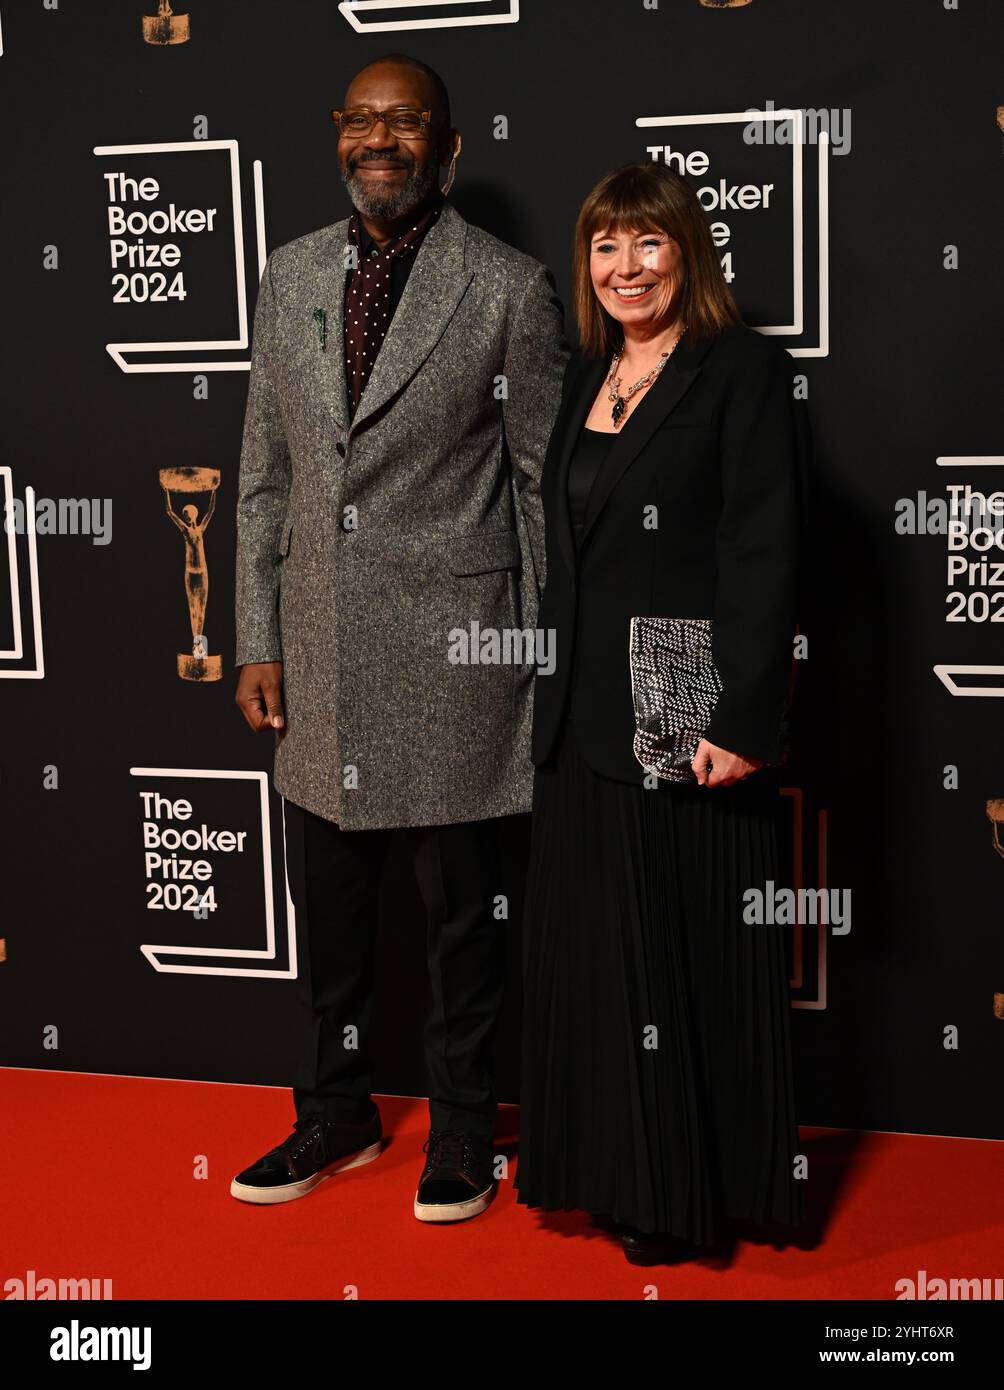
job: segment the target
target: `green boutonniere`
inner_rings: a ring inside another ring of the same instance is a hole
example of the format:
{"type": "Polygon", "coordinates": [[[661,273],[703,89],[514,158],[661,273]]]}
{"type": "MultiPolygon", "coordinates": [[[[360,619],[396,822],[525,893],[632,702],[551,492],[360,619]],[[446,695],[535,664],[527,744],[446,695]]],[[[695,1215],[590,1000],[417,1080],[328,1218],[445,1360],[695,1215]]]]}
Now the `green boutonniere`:
{"type": "Polygon", "coordinates": [[[326,314],[324,308],[315,308],[313,314],[313,318],[318,328],[320,346],[322,351],[326,351],[326,314]]]}

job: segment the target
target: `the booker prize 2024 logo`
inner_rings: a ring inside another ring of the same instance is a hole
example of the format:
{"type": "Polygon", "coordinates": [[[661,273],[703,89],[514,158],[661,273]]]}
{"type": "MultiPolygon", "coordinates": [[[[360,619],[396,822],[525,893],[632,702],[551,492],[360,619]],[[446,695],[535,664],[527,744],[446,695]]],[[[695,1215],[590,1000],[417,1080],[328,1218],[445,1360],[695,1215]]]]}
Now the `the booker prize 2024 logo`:
{"type": "MultiPolygon", "coordinates": [[[[94,153],[105,165],[100,184],[107,239],[109,330],[114,336],[104,347],[123,373],[134,373],[248,371],[249,322],[240,160],[237,140],[208,138],[208,124],[200,117],[194,127],[196,138],[186,141],[95,146],[94,153]]],[[[259,279],[266,259],[261,165],[253,162],[253,218],[259,279]]]]}
{"type": "MultiPolygon", "coordinates": [[[[990,699],[1004,698],[1004,665],[1001,661],[1001,635],[1004,620],[1004,455],[945,456],[938,456],[939,486],[896,500],[894,527],[896,535],[925,538],[923,543],[935,546],[944,578],[945,653],[954,659],[934,664],[932,670],[951,697],[990,699]],[[988,655],[998,660],[971,660],[988,655]]],[[[991,823],[994,849],[1003,857],[1004,798],[986,800],[985,812],[991,823]]],[[[995,1017],[1004,1021],[1004,979],[994,980],[993,1007],[995,1017]]],[[[945,786],[955,790],[959,785],[957,766],[945,768],[945,786]]],[[[994,761],[981,755],[979,767],[996,772],[994,761]]],[[[967,725],[959,723],[959,736],[973,742],[967,725]]]]}
{"type": "Polygon", "coordinates": [[[637,117],[636,124],[646,134],[644,157],[663,163],[687,177],[706,212],[725,275],[749,323],[763,333],[781,337],[793,357],[827,357],[829,349],[828,242],[828,161],[834,134],[843,134],[840,151],[849,152],[849,113],[775,107],[769,100],[764,107],[728,112],[637,117]]]}
{"type": "Polygon", "coordinates": [[[158,972],[291,979],[296,977],[295,917],[285,873],[277,886],[273,877],[273,841],[267,773],[254,771],[135,767],[130,770],[137,782],[144,906],[161,928],[156,935],[174,937],[168,944],[147,942],[139,949],[158,972]],[[277,909],[285,902],[285,940],[277,938],[277,909]]]}
{"type": "MultiPolygon", "coordinates": [[[[946,469],[944,495],[923,493],[897,501],[896,531],[901,534],[944,536],[945,546],[945,619],[955,649],[963,656],[980,655],[985,651],[999,658],[1004,624],[1004,455],[938,456],[937,467],[946,469]]],[[[953,696],[1004,698],[1004,663],[955,660],[934,664],[933,671],[953,696]]]]}

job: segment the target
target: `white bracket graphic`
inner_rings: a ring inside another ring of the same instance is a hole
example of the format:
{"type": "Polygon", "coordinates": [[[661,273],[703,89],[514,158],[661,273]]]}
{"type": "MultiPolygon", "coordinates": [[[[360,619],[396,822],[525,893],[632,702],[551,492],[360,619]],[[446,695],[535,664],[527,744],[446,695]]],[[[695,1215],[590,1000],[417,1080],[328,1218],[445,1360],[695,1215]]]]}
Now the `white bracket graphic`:
{"type": "MultiPolygon", "coordinates": [[[[750,110],[741,112],[636,118],[638,128],[651,128],[739,123],[746,125],[759,120],[791,120],[793,133],[792,148],[793,304],[793,322],[786,325],[752,326],[765,335],[798,336],[804,332],[804,211],[803,170],[804,166],[803,113],[800,109],[786,108],[767,111],[750,110]]],[[[791,347],[786,349],[792,357],[819,358],[829,356],[829,329],[828,164],[829,134],[821,130],[817,136],[818,150],[819,304],[819,345],[810,347],[791,347]]]]}
{"type": "Polygon", "coordinates": [[[967,697],[1004,697],[1004,665],[944,664],[936,664],[932,669],[951,695],[967,697]],[[956,683],[954,676],[996,676],[1000,684],[980,686],[961,686],[956,683]]]}
{"type": "MultiPolygon", "coordinates": [[[[148,342],[119,342],[106,344],[106,350],[125,374],[174,372],[193,373],[216,371],[250,371],[250,360],[215,360],[175,362],[163,359],[163,354],[202,351],[225,352],[246,351],[249,345],[247,296],[245,274],[242,208],[238,141],[232,140],[196,140],[180,142],[95,146],[93,153],[99,157],[183,152],[224,151],[229,153],[238,319],[238,337],[234,339],[148,342]],[[162,360],[126,361],[127,354],[156,354],[162,360]]],[[[263,197],[260,160],[254,162],[255,210],[259,279],[265,264],[263,197]]]]}
{"type": "MultiPolygon", "coordinates": [[[[0,669],[0,679],[43,679],[45,674],[42,636],[34,488],[25,486],[25,512],[35,657],[33,669],[0,669]]],[[[20,608],[20,589],[16,531],[12,526],[13,508],[13,488],[12,469],[8,464],[0,467],[0,478],[3,482],[3,515],[7,528],[7,541],[10,594],[11,598],[13,645],[10,649],[0,650],[0,660],[23,661],[24,650],[20,608]]]]}
{"type": "Polygon", "coordinates": [[[161,778],[177,777],[258,782],[259,787],[263,864],[263,883],[266,924],[266,944],[264,948],[233,948],[144,944],[139,949],[158,972],[231,976],[270,979],[296,979],[297,961],[295,931],[295,911],[290,894],[284,859],[284,876],[286,903],[288,969],[259,969],[234,966],[167,964],[161,957],[204,957],[208,960],[236,959],[270,961],[277,960],[271,849],[271,839],[267,773],[253,771],[130,767],[130,775],[141,778],[161,778]]]}
{"type": "Polygon", "coordinates": [[[938,467],[953,467],[1004,466],[1004,456],[938,456],[936,462],[938,467]]]}
{"type": "Polygon", "coordinates": [[[519,0],[508,0],[507,10],[478,15],[475,7],[499,2],[496,0],[340,0],[338,10],[357,33],[394,32],[509,24],[519,23],[519,0]],[[401,11],[420,6],[424,10],[446,10],[442,16],[419,19],[402,19],[363,21],[360,17],[363,13],[401,11]],[[476,12],[463,15],[448,12],[459,5],[476,12]]]}

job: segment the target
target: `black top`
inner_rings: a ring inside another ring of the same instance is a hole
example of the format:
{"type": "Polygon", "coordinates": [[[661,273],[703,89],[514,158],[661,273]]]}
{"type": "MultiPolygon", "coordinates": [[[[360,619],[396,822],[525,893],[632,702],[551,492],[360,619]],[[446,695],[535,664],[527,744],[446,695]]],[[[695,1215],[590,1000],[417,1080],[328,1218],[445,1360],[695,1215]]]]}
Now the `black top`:
{"type": "Polygon", "coordinates": [[[570,518],[577,549],[591,489],[616,435],[583,427],[579,435],[569,464],[568,485],[568,498],[570,518]]]}

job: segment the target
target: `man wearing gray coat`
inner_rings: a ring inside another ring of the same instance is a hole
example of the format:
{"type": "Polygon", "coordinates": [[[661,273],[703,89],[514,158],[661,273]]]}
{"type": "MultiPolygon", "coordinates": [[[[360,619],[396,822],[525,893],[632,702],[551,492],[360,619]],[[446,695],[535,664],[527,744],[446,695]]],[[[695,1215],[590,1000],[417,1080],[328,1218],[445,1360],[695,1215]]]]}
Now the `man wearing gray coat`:
{"type": "Polygon", "coordinates": [[[237,509],[237,700],[252,729],[276,731],[275,785],[284,798],[287,870],[308,961],[299,981],[307,1028],[293,1094],[297,1117],[292,1135],[235,1178],[230,1191],[241,1200],[271,1204],[303,1196],[329,1176],[380,1154],[381,1120],[371,1097],[367,1048],[379,877],[391,829],[404,828],[427,913],[432,1006],[425,1037],[431,1129],[413,1211],[423,1221],[448,1221],[476,1215],[491,1201],[495,1098],[487,1053],[503,984],[503,929],[493,912],[499,888],[497,818],[530,810],[531,662],[456,659],[488,633],[531,635],[544,576],[543,520],[538,484],[566,360],[560,304],[546,268],[463,220],[438,190],[439,168],[449,166],[448,192],[460,147],[445,88],[431,68],[392,54],[357,73],[335,118],[342,175],[355,209],[353,216],[276,249],[265,264],[256,310],[237,509]]]}

